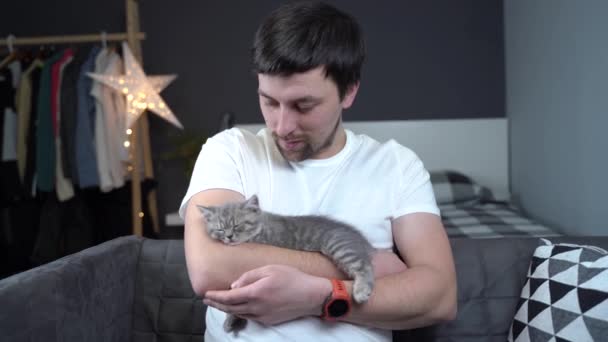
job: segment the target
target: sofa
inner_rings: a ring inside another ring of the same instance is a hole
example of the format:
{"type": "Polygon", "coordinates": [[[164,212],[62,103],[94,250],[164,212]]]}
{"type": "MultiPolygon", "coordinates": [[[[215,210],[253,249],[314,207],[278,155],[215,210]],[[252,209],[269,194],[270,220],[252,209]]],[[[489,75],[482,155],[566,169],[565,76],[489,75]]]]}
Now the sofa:
{"type": "MultiPolygon", "coordinates": [[[[0,281],[0,340],[8,341],[204,341],[206,307],[193,292],[187,274],[182,240],[158,240],[129,236],[118,238],[0,281]]],[[[499,239],[451,239],[458,277],[458,315],[454,321],[427,328],[393,332],[394,341],[455,341],[480,342],[505,341],[514,315],[522,287],[526,280],[532,254],[539,243],[538,238],[503,238],[499,239]]],[[[587,244],[608,248],[608,237],[559,237],[551,241],[587,244]]]]}

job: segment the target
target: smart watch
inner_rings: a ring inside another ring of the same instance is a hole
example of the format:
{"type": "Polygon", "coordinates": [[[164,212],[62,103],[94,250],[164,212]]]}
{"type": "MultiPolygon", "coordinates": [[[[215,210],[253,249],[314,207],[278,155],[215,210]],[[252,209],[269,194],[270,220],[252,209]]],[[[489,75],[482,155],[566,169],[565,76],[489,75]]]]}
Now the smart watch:
{"type": "Polygon", "coordinates": [[[346,316],[349,312],[351,308],[351,299],[346,287],[342,281],[337,279],[331,279],[332,287],[332,291],[325,301],[323,305],[323,312],[321,318],[330,321],[334,321],[341,317],[346,316]]]}

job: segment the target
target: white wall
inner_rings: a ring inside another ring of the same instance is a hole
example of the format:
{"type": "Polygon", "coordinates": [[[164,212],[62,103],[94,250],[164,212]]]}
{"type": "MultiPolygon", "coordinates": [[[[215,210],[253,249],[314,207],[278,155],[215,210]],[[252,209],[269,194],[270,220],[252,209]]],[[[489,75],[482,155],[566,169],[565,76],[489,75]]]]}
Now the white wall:
{"type": "Polygon", "coordinates": [[[598,0],[573,1],[563,0],[506,0],[504,4],[506,70],[506,111],[510,122],[511,172],[511,191],[530,215],[569,234],[578,235],[608,235],[608,229],[608,102],[608,1],[598,0]]]}

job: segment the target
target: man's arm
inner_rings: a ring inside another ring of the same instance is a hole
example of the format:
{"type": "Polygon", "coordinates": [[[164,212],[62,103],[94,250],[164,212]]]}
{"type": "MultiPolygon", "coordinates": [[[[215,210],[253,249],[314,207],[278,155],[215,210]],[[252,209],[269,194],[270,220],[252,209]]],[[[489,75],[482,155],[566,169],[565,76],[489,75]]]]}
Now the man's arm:
{"type": "Polygon", "coordinates": [[[236,246],[229,246],[210,238],[206,232],[206,222],[196,205],[213,206],[219,205],[229,202],[241,201],[245,198],[239,193],[230,190],[220,189],[214,189],[197,193],[189,201],[185,215],[185,229],[184,234],[186,259],[189,276],[195,293],[202,296],[209,290],[229,289],[232,282],[244,273],[253,269],[270,264],[280,264],[294,267],[306,273],[327,278],[343,278],[344,276],[334,265],[331,261],[319,253],[298,251],[266,245],[247,243],[236,246]]]}
{"type": "MultiPolygon", "coordinates": [[[[404,216],[393,222],[394,239],[408,266],[402,267],[395,273],[396,266],[386,276],[378,278],[369,301],[362,305],[357,305],[344,320],[352,323],[393,330],[404,329],[426,326],[454,318],[456,313],[456,276],[450,246],[439,217],[433,214],[417,213],[404,216]]],[[[218,309],[267,324],[275,324],[305,316],[320,316],[323,302],[332,290],[329,279],[311,275],[290,267],[270,265],[245,272],[235,283],[235,289],[220,291],[209,291],[205,297],[205,303],[218,309]]],[[[352,294],[352,281],[346,282],[352,294]]],[[[383,268],[387,263],[379,262],[383,268]]]]}
{"type": "MultiPolygon", "coordinates": [[[[408,267],[407,270],[378,279],[370,300],[361,306],[355,306],[354,310],[344,320],[349,322],[387,329],[399,330],[431,325],[442,321],[454,319],[457,311],[457,289],[455,268],[450,245],[439,216],[427,213],[415,213],[400,217],[393,222],[393,236],[397,247],[408,267]]],[[[347,281],[347,287],[352,288],[352,283],[347,281]]]]}

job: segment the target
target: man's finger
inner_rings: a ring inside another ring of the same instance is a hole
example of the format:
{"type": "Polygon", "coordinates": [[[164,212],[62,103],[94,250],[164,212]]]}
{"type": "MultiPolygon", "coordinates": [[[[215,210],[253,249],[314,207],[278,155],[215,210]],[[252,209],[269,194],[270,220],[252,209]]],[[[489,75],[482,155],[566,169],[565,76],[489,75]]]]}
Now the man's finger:
{"type": "Polygon", "coordinates": [[[242,287],[229,290],[207,291],[204,298],[223,304],[228,305],[236,305],[240,304],[247,303],[251,297],[249,289],[246,287],[242,287]]]}

